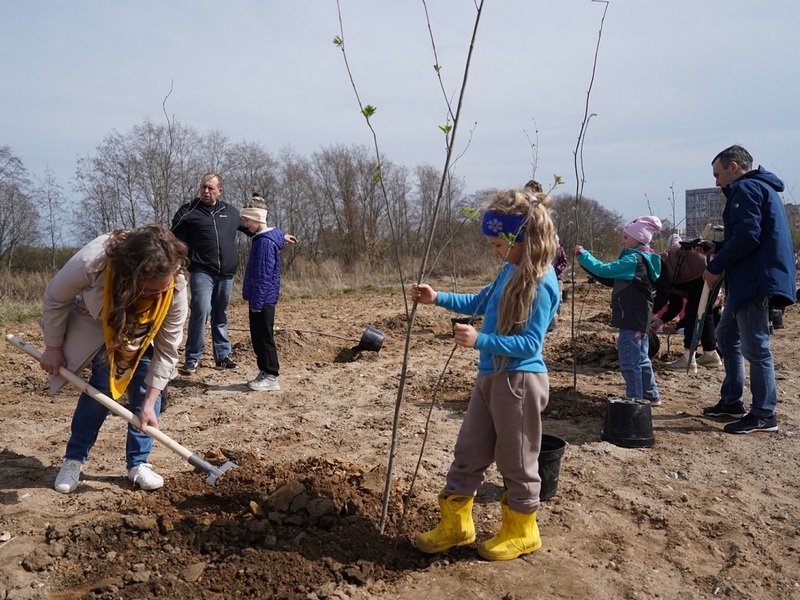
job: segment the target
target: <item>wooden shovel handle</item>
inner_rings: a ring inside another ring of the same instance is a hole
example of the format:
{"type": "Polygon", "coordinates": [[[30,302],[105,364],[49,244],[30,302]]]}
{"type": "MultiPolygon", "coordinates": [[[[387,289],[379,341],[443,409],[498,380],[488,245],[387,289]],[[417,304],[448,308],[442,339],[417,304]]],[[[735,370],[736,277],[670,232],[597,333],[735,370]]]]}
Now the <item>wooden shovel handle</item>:
{"type": "MultiPolygon", "coordinates": [[[[116,415],[124,419],[135,427],[158,441],[187,460],[192,456],[192,452],[171,438],[155,427],[149,426],[142,428],[140,418],[108,396],[104,394],[70,371],[62,366],[59,372],[60,376],[104,406],[116,415]]],[[[11,334],[6,334],[6,341],[39,361],[42,354],[39,350],[11,334]]]]}

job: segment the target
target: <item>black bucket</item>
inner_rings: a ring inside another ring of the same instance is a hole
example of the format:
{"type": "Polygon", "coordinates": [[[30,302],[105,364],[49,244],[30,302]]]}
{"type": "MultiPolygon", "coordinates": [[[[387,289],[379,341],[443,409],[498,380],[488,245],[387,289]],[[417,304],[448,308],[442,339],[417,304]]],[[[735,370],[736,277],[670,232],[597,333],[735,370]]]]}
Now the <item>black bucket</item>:
{"type": "Polygon", "coordinates": [[[357,347],[360,350],[365,350],[378,352],[381,348],[384,340],[384,335],[376,329],[367,324],[357,347]]]}
{"type": "Polygon", "coordinates": [[[559,476],[560,472],[561,460],[565,451],[566,443],[563,439],[552,435],[543,434],[538,462],[539,473],[541,480],[540,501],[546,501],[553,497],[556,493],[559,476]]]}
{"type": "Polygon", "coordinates": [[[655,441],[652,424],[652,415],[650,402],[646,400],[641,400],[610,398],[607,407],[604,429],[601,432],[601,439],[621,447],[631,448],[650,447],[654,445],[655,441]]]}

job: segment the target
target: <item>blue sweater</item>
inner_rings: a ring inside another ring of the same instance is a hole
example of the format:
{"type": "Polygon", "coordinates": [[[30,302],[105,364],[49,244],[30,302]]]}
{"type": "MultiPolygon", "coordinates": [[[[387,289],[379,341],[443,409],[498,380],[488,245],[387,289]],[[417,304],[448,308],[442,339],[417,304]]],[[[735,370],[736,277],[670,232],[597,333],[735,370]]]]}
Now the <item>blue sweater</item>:
{"type": "Polygon", "coordinates": [[[726,311],[729,307],[735,313],[752,302],[767,297],[775,297],[777,303],[784,306],[796,302],[796,273],[793,247],[786,212],[778,193],[784,190],[784,185],[778,177],[759,166],[757,170],[752,170],[722,189],[727,201],[723,209],[724,241],[716,241],[716,255],[707,268],[712,274],[726,273],[726,311]]]}
{"type": "Polygon", "coordinates": [[[493,359],[493,355],[505,356],[509,358],[505,367],[505,371],[547,372],[542,353],[546,331],[556,312],[560,300],[556,275],[552,268],[539,282],[536,289],[536,296],[525,329],[514,335],[500,335],[496,333],[498,309],[504,287],[514,272],[514,266],[506,262],[495,282],[485,287],[478,294],[464,294],[441,292],[437,294],[436,305],[446,308],[454,312],[469,315],[484,315],[484,321],[476,341],[475,348],[479,350],[478,373],[482,375],[494,373],[496,368],[493,359]]]}
{"type": "Polygon", "coordinates": [[[242,287],[243,298],[249,301],[250,310],[259,311],[266,305],[275,305],[278,301],[280,290],[280,252],[285,244],[284,236],[280,229],[276,227],[258,233],[253,236],[252,242],[242,287]]]}

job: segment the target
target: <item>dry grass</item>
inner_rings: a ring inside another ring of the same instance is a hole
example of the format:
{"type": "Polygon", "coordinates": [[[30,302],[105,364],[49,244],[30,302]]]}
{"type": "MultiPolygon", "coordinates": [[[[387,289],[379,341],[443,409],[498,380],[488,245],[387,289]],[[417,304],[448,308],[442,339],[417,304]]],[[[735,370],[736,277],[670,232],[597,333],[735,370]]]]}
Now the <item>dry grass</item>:
{"type": "Polygon", "coordinates": [[[51,273],[18,273],[0,270],[0,323],[19,321],[39,317],[41,313],[41,299],[47,283],[51,277],[51,273]]]}
{"type": "MultiPolygon", "coordinates": [[[[282,277],[281,288],[282,295],[293,297],[308,297],[345,294],[366,290],[377,292],[400,289],[400,276],[395,265],[384,262],[378,266],[361,263],[346,267],[336,260],[318,262],[295,261],[282,277]]],[[[19,273],[0,270],[0,324],[38,318],[41,314],[41,299],[45,288],[51,277],[51,273],[19,273]]],[[[468,273],[462,266],[462,272],[450,274],[440,271],[427,278],[426,282],[436,281],[435,287],[449,290],[464,286],[482,285],[490,281],[496,271],[497,263],[487,262],[483,264],[466,265],[468,273]]],[[[406,287],[416,280],[417,265],[408,263],[403,269],[406,287]]],[[[241,281],[237,279],[234,291],[234,303],[240,301],[241,281]]]]}

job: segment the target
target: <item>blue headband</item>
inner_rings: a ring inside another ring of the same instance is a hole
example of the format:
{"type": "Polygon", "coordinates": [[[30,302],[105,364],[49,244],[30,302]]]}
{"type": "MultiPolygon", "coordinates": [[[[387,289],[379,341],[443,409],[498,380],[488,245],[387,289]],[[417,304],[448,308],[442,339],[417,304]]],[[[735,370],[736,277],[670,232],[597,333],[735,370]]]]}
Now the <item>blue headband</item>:
{"type": "Polygon", "coordinates": [[[527,215],[517,214],[507,215],[487,211],[484,214],[482,222],[482,233],[487,236],[494,237],[499,237],[504,234],[506,237],[514,236],[513,241],[520,242],[524,239],[524,226],[527,215]]]}

